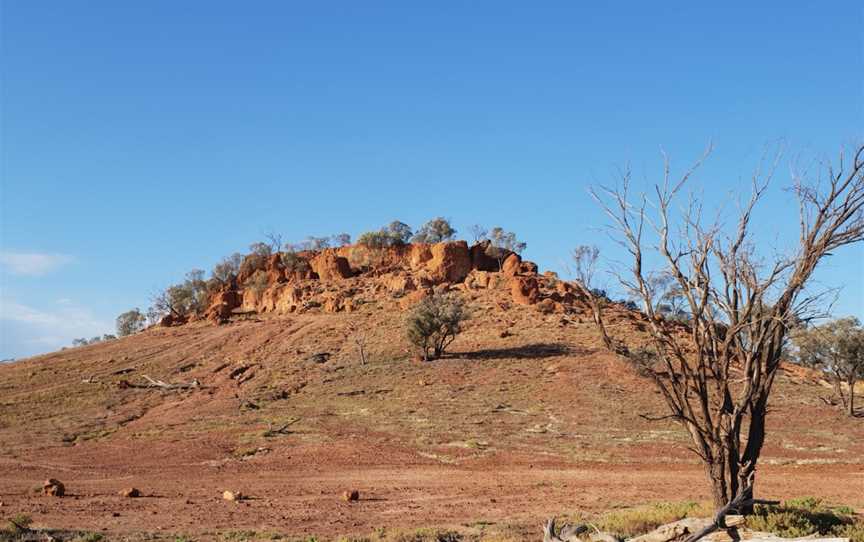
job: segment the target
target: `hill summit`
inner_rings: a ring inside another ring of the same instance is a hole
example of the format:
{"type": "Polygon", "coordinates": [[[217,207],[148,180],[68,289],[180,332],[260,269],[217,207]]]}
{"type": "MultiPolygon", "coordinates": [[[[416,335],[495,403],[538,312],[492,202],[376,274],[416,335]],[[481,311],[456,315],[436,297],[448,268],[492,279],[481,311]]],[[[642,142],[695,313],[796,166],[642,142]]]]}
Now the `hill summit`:
{"type": "MultiPolygon", "coordinates": [[[[524,260],[514,252],[502,249],[492,257],[488,240],[469,246],[464,240],[429,244],[418,243],[376,248],[363,245],[355,245],[294,253],[252,254],[245,257],[238,273],[213,290],[201,317],[215,323],[225,323],[234,315],[266,314],[296,314],[310,311],[351,312],[372,299],[382,300],[400,308],[406,308],[434,292],[463,291],[504,287],[511,293],[513,304],[536,305],[542,313],[564,312],[586,296],[579,286],[559,280],[554,272],[539,273],[536,263],[524,260]]],[[[197,318],[169,313],[161,322],[166,326],[182,324],[197,318]]]]}

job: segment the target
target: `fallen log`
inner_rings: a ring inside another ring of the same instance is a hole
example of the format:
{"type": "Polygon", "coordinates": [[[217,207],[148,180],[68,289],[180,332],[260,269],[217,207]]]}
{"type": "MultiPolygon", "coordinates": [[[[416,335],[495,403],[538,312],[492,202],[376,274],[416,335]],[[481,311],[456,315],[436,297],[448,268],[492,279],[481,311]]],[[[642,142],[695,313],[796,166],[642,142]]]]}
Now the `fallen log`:
{"type": "Polygon", "coordinates": [[[744,522],[740,513],[746,509],[751,509],[755,504],[774,505],[779,504],[779,501],[756,499],[752,497],[752,476],[749,484],[737,496],[724,506],[718,510],[714,517],[713,522],[686,539],[686,542],[695,542],[718,530],[724,530],[734,528],[734,525],[739,525],[744,522]],[[727,523],[727,517],[732,518],[733,524],[727,523]]]}
{"type": "Polygon", "coordinates": [[[175,390],[196,389],[202,387],[199,381],[195,379],[188,383],[168,383],[161,380],[157,380],[152,378],[147,375],[141,375],[148,382],[141,384],[133,383],[124,379],[119,381],[117,385],[121,389],[133,388],[142,389],[148,389],[157,388],[169,390],[175,390]]]}
{"type": "MultiPolygon", "coordinates": [[[[581,535],[588,531],[588,527],[581,524],[577,525],[565,524],[556,533],[555,518],[550,518],[543,527],[544,537],[542,542],[582,542],[581,535]]],[[[619,542],[617,538],[613,542],[619,542]]]]}
{"type": "MultiPolygon", "coordinates": [[[[707,518],[687,518],[661,526],[649,533],[625,540],[628,542],[679,542],[690,539],[698,534],[703,542],[849,542],[850,538],[836,537],[820,537],[816,534],[798,538],[785,538],[769,533],[740,529],[736,526],[744,524],[744,516],[730,514],[724,517],[728,527],[721,530],[715,530],[706,535],[701,535],[709,526],[714,525],[714,520],[707,518]],[[734,522],[736,527],[731,526],[734,522]]],[[[543,542],[619,542],[623,540],[613,534],[599,531],[586,536],[588,526],[564,524],[561,529],[556,531],[555,519],[553,518],[546,522],[543,528],[544,535],[543,542]]]]}
{"type": "Polygon", "coordinates": [[[157,387],[170,390],[179,389],[184,389],[199,388],[201,383],[197,379],[193,379],[190,383],[184,383],[172,384],[159,380],[155,380],[147,375],[141,375],[148,381],[149,385],[148,387],[157,387]]]}

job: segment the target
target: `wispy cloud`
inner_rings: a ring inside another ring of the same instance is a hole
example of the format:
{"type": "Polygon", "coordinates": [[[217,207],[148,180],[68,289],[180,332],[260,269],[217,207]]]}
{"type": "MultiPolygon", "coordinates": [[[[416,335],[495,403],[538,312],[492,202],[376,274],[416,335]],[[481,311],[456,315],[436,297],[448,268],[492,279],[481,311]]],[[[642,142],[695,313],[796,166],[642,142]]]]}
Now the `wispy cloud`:
{"type": "Polygon", "coordinates": [[[70,301],[46,308],[35,308],[4,297],[0,299],[0,342],[1,347],[0,358],[29,356],[59,349],[64,346],[68,346],[74,338],[95,336],[112,331],[111,322],[104,321],[95,316],[89,309],[77,305],[70,301]]]}
{"type": "Polygon", "coordinates": [[[29,252],[0,251],[0,264],[12,274],[28,276],[42,276],[56,270],[72,261],[72,257],[64,254],[29,252]]]}

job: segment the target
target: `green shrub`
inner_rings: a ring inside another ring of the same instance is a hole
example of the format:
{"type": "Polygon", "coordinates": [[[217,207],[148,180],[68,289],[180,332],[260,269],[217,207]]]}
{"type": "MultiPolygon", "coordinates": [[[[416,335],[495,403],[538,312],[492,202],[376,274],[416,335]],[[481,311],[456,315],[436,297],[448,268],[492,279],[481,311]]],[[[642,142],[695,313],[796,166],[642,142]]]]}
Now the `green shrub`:
{"type": "Polygon", "coordinates": [[[413,234],[409,226],[399,221],[394,221],[377,231],[365,232],[357,239],[357,244],[365,246],[369,248],[381,248],[397,246],[401,246],[407,243],[411,239],[413,234]]]}
{"type": "Polygon", "coordinates": [[[362,233],[357,240],[357,245],[362,245],[366,247],[375,249],[393,246],[393,239],[383,230],[381,231],[374,231],[362,233]]]}
{"type": "Polygon", "coordinates": [[[245,259],[243,255],[239,253],[235,253],[224,258],[218,263],[214,267],[211,272],[212,278],[221,284],[225,284],[229,282],[232,276],[236,276],[240,271],[240,269],[245,259]]]}
{"type": "Polygon", "coordinates": [[[438,243],[450,240],[454,237],[457,232],[451,225],[448,220],[442,217],[437,217],[424,224],[415,234],[412,241],[416,243],[438,243]]]}
{"type": "Polygon", "coordinates": [[[117,335],[121,337],[128,336],[143,330],[146,324],[146,318],[137,307],[119,315],[116,320],[117,335]]]}
{"type": "Polygon", "coordinates": [[[715,510],[707,503],[685,502],[677,503],[660,503],[609,512],[598,519],[596,525],[600,530],[610,532],[627,538],[647,533],[663,525],[689,517],[710,517],[715,510]]]}
{"type": "Polygon", "coordinates": [[[449,345],[462,330],[462,323],[470,317],[461,298],[458,294],[435,294],[424,299],[413,308],[407,318],[406,335],[411,344],[417,347],[425,361],[441,357],[449,345]]]}
{"type": "Polygon", "coordinates": [[[826,505],[822,499],[810,497],[796,499],[788,500],[779,506],[756,506],[753,515],[747,517],[746,527],[753,530],[773,533],[779,536],[790,538],[804,537],[815,533],[834,536],[851,538],[853,542],[864,542],[864,522],[856,518],[849,507],[833,507],[826,505]]]}
{"type": "Polygon", "coordinates": [[[12,517],[7,520],[10,528],[10,531],[14,534],[18,534],[27,531],[32,523],[32,518],[28,515],[20,513],[12,517]]]}

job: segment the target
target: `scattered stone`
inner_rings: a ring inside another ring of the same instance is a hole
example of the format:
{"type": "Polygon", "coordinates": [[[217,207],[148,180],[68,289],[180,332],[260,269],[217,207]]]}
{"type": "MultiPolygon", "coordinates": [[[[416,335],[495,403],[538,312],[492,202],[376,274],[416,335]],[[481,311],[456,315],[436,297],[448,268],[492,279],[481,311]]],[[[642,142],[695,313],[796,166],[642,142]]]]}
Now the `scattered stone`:
{"type": "Polygon", "coordinates": [[[307,360],[316,363],[320,363],[318,364],[324,363],[328,361],[331,355],[329,352],[317,352],[307,357],[307,360]]]}
{"type": "Polygon", "coordinates": [[[51,496],[61,497],[65,495],[65,487],[63,483],[58,480],[52,478],[47,480],[43,483],[42,490],[43,494],[51,496]]]}
{"type": "Polygon", "coordinates": [[[543,314],[550,314],[556,311],[556,305],[554,301],[549,298],[545,298],[539,302],[536,306],[538,311],[543,314]]]}
{"type": "Polygon", "coordinates": [[[137,488],[131,487],[130,488],[126,488],[120,491],[119,496],[126,498],[136,498],[141,496],[140,492],[137,488]]]}
{"type": "Polygon", "coordinates": [[[223,492],[223,499],[229,501],[237,502],[242,500],[246,497],[240,492],[235,492],[227,490],[223,492]]]}
{"type": "Polygon", "coordinates": [[[359,501],[360,495],[358,490],[352,489],[343,493],[343,500],[347,502],[354,502],[359,501]]]}

